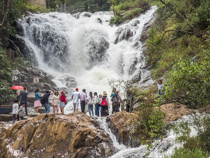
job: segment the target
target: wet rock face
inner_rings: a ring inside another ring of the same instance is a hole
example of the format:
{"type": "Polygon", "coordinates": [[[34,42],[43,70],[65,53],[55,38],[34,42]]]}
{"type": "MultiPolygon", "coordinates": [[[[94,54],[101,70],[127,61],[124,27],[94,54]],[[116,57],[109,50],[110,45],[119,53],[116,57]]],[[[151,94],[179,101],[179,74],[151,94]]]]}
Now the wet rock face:
{"type": "Polygon", "coordinates": [[[62,90],[66,92],[67,96],[69,94],[69,90],[67,89],[74,88],[77,86],[77,82],[76,79],[70,76],[64,76],[61,78],[62,82],[66,82],[66,87],[60,88],[58,88],[54,82],[51,80],[53,80],[53,76],[50,75],[39,69],[31,67],[27,67],[20,70],[15,70],[13,73],[13,85],[19,85],[27,88],[27,90],[29,93],[28,99],[29,105],[33,106],[34,100],[34,92],[38,87],[42,95],[48,90],[56,91],[54,90],[62,91],[62,90]],[[38,78],[39,79],[39,83],[34,82],[34,78],[38,78]]]}
{"type": "Polygon", "coordinates": [[[193,112],[193,110],[189,109],[188,109],[186,105],[172,103],[170,104],[165,104],[160,106],[160,110],[166,114],[164,120],[163,120],[164,122],[173,121],[178,119],[185,115],[187,115],[193,112]]]}
{"type": "Polygon", "coordinates": [[[115,135],[119,143],[121,143],[128,147],[137,147],[141,144],[138,141],[138,136],[132,133],[132,132],[134,128],[133,121],[136,117],[137,119],[137,115],[133,113],[129,113],[122,111],[124,112],[119,112],[115,114],[110,116],[107,118],[107,122],[109,127],[115,135]]]}
{"type": "Polygon", "coordinates": [[[85,40],[84,41],[84,47],[85,45],[84,53],[88,55],[88,58],[89,62],[87,66],[86,64],[86,68],[90,68],[106,60],[107,56],[106,52],[109,47],[109,44],[107,35],[99,32],[95,30],[91,30],[93,31],[90,31],[85,34],[84,35],[84,39],[87,39],[85,40]]]}
{"type": "Polygon", "coordinates": [[[20,121],[14,124],[2,134],[1,134],[0,155],[4,155],[9,158],[12,157],[12,150],[22,155],[20,156],[37,157],[44,157],[42,158],[51,157],[63,157],[80,158],[86,157],[103,158],[108,157],[114,153],[114,148],[111,144],[111,139],[100,130],[92,119],[83,113],[78,112],[73,114],[67,115],[48,115],[44,114],[38,116],[33,119],[24,121],[20,121]]]}
{"type": "Polygon", "coordinates": [[[20,70],[15,70],[13,73],[13,83],[16,85],[20,85],[24,87],[26,87],[29,92],[34,92],[38,87],[43,93],[47,90],[51,90],[50,89],[54,90],[58,87],[56,85],[52,80],[54,78],[43,71],[39,69],[31,67],[27,67],[20,70]],[[39,83],[35,83],[34,80],[35,76],[37,78],[39,78],[39,83]]]}
{"type": "Polygon", "coordinates": [[[123,40],[127,40],[134,35],[131,29],[124,27],[126,28],[119,28],[116,32],[117,38],[116,38],[114,43],[116,44],[123,40]]]}

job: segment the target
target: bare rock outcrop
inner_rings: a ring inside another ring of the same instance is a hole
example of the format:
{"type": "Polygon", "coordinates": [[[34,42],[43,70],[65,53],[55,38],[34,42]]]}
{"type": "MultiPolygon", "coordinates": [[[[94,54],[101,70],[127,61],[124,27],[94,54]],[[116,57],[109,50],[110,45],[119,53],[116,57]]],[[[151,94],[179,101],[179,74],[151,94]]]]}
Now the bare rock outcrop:
{"type": "Polygon", "coordinates": [[[164,113],[165,113],[165,117],[163,121],[165,122],[177,120],[178,119],[185,115],[187,115],[191,113],[192,113],[193,110],[192,110],[188,108],[187,107],[186,105],[174,103],[169,103],[171,104],[165,104],[160,106],[160,110],[164,113]]]}
{"type": "Polygon", "coordinates": [[[83,158],[87,157],[102,158],[108,157],[115,152],[110,139],[97,125],[92,118],[80,112],[75,112],[77,113],[66,115],[42,114],[30,120],[19,121],[15,123],[9,128],[0,133],[0,155],[4,155],[5,158],[18,157],[24,157],[45,158],[52,157],[56,158],[60,157],[83,158]]]}
{"type": "Polygon", "coordinates": [[[140,145],[140,143],[138,140],[138,136],[132,133],[134,126],[133,121],[138,117],[136,114],[132,113],[128,113],[124,111],[122,111],[110,116],[107,118],[107,122],[109,127],[115,135],[117,138],[118,142],[123,144],[128,147],[136,147],[140,145]]]}

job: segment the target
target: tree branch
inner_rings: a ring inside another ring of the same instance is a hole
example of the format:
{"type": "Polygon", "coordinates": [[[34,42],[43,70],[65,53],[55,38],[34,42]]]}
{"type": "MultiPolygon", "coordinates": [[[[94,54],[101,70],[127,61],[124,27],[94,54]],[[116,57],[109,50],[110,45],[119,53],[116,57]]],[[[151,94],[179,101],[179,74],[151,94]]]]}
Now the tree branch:
{"type": "MultiPolygon", "coordinates": [[[[8,0],[7,3],[6,11],[4,15],[3,14],[3,18],[0,24],[0,27],[2,27],[6,18],[7,14],[8,14],[11,2],[11,0],[8,0]]],[[[4,6],[3,7],[4,9],[4,6]]]]}
{"type": "Polygon", "coordinates": [[[178,15],[184,20],[186,20],[186,18],[175,10],[174,8],[168,5],[162,0],[160,0],[160,2],[170,9],[178,15]]]}

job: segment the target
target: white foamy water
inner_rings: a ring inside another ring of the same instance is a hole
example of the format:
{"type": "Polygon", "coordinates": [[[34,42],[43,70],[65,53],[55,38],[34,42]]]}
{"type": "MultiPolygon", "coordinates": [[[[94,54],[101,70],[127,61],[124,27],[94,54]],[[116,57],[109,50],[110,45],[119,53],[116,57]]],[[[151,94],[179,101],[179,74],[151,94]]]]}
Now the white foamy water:
{"type": "Polygon", "coordinates": [[[143,71],[141,81],[149,75],[148,71],[144,70],[145,62],[143,52],[143,45],[140,40],[141,35],[143,31],[154,19],[154,14],[157,8],[158,7],[153,7],[142,15],[120,26],[109,26],[109,20],[114,15],[110,12],[86,13],[77,14],[78,19],[70,14],[53,12],[54,13],[40,14],[33,14],[20,20],[19,23],[23,28],[24,35],[21,37],[25,42],[28,50],[35,61],[37,67],[54,76],[54,80],[58,87],[66,87],[72,91],[74,87],[67,85],[66,81],[61,79],[67,76],[71,76],[75,78],[80,89],[86,88],[88,93],[90,91],[101,93],[104,91],[112,92],[108,84],[108,80],[113,79],[127,80],[143,71]]]}
{"type": "Polygon", "coordinates": [[[117,150],[122,150],[126,149],[126,146],[124,144],[120,144],[117,140],[116,136],[112,133],[111,129],[109,128],[107,123],[106,122],[106,118],[104,117],[100,117],[96,119],[98,120],[97,121],[100,126],[100,128],[104,130],[106,134],[108,134],[112,141],[114,146],[117,150]]]}
{"type": "MultiPolygon", "coordinates": [[[[184,144],[176,141],[178,140],[176,140],[180,135],[180,133],[176,133],[172,128],[171,130],[167,131],[167,134],[165,138],[163,138],[162,142],[161,140],[157,140],[152,143],[152,147],[148,150],[148,146],[146,145],[141,145],[140,147],[134,148],[128,148],[121,150],[115,154],[110,157],[112,158],[141,158],[145,157],[152,158],[164,158],[164,156],[169,156],[173,154],[175,148],[181,148],[183,145],[184,144]]],[[[174,126],[178,126],[181,122],[186,122],[188,123],[188,127],[190,130],[190,137],[196,136],[198,131],[197,130],[194,125],[193,120],[194,120],[192,116],[190,115],[186,116],[184,116],[180,119],[174,122],[174,126]]]]}

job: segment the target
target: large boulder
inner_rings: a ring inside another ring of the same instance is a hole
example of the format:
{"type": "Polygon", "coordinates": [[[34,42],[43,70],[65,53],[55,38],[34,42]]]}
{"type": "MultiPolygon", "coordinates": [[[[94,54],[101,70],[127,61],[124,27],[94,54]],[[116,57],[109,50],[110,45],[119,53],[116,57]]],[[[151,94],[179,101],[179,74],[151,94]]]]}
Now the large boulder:
{"type": "Polygon", "coordinates": [[[2,130],[0,134],[0,155],[4,155],[5,158],[16,157],[29,157],[40,158],[55,157],[53,158],[61,157],[82,158],[86,157],[103,158],[108,157],[115,152],[110,139],[97,125],[92,118],[80,112],[77,112],[72,114],[66,115],[42,114],[30,120],[26,120],[17,122],[13,124],[10,128],[2,130]]]}
{"type": "Polygon", "coordinates": [[[133,123],[134,120],[138,117],[137,115],[133,113],[129,113],[122,111],[108,117],[107,120],[108,125],[111,130],[115,135],[119,143],[123,144],[128,147],[136,147],[140,145],[140,143],[138,140],[138,136],[133,133],[132,132],[135,127],[133,123]]]}
{"type": "Polygon", "coordinates": [[[164,113],[165,113],[165,117],[163,121],[165,122],[177,120],[178,119],[185,115],[187,115],[193,112],[194,111],[190,109],[185,105],[175,103],[171,103],[169,104],[165,104],[160,106],[160,110],[164,113]]]}

